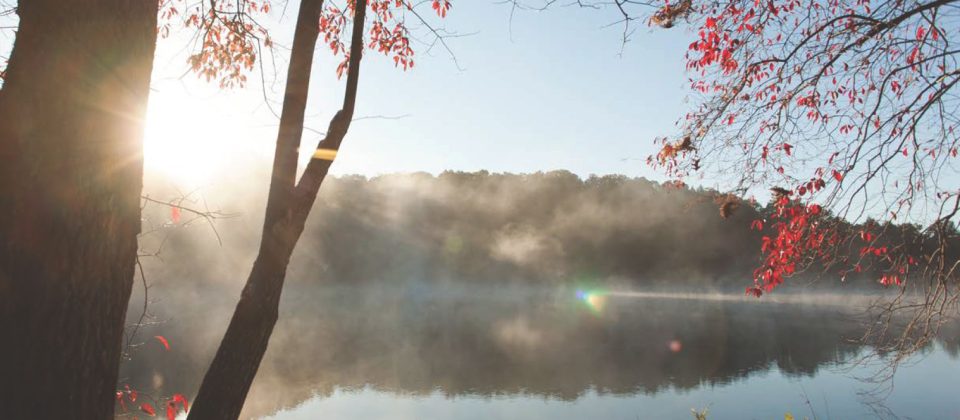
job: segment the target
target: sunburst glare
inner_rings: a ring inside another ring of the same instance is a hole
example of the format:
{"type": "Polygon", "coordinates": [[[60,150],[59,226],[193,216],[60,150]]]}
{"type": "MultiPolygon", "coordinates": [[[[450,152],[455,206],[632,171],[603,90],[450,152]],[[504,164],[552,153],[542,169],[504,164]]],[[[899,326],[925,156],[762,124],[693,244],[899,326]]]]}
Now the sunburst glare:
{"type": "Polygon", "coordinates": [[[146,175],[159,176],[180,187],[198,187],[209,183],[216,174],[223,170],[229,148],[230,136],[224,134],[205,109],[188,101],[173,101],[159,93],[153,93],[150,99],[145,127],[144,144],[144,162],[146,175]]]}

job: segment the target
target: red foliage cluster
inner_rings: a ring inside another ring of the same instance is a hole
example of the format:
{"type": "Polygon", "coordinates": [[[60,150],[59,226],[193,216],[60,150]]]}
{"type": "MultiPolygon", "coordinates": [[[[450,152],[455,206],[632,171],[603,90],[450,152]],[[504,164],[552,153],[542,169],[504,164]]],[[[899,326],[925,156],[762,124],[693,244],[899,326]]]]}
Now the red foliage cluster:
{"type": "MultiPolygon", "coordinates": [[[[774,183],[787,186],[790,197],[774,196],[775,213],[762,247],[763,265],[755,274],[755,283],[747,292],[758,296],[776,287],[815,257],[836,265],[836,244],[857,241],[850,232],[836,231],[836,224],[823,225],[816,221],[827,209],[857,224],[857,217],[878,216],[875,204],[894,203],[879,209],[879,215],[910,222],[916,215],[900,211],[934,195],[925,189],[939,184],[936,179],[949,164],[944,159],[955,156],[960,142],[956,132],[960,100],[953,88],[960,83],[960,51],[950,47],[948,27],[960,23],[960,14],[945,0],[906,2],[891,0],[734,0],[723,2],[693,2],[682,16],[696,28],[696,39],[687,46],[686,65],[698,105],[683,118],[681,140],[656,139],[661,151],[647,160],[678,180],[694,173],[715,175],[735,186],[741,195],[774,183]]],[[[874,246],[869,241],[862,255],[885,261],[880,284],[903,285],[907,268],[918,260],[904,251],[908,246],[874,246]]],[[[938,220],[944,215],[922,215],[923,221],[938,220]]],[[[672,9],[667,0],[658,15],[672,9]]],[[[944,204],[938,193],[934,205],[944,204]]]]}
{"type": "Polygon", "coordinates": [[[221,88],[243,87],[247,80],[246,73],[253,70],[262,44],[267,47],[272,46],[272,42],[265,27],[261,26],[255,19],[256,15],[268,13],[271,9],[269,1],[252,1],[214,0],[199,2],[193,6],[187,6],[183,0],[160,0],[159,33],[161,39],[169,36],[172,21],[180,16],[184,28],[192,28],[198,31],[197,35],[200,45],[197,52],[188,57],[188,63],[196,74],[208,81],[217,80],[221,88]]]}
{"type": "MultiPolygon", "coordinates": [[[[802,205],[792,200],[788,194],[777,197],[775,205],[776,210],[771,217],[773,236],[762,236],[761,251],[763,255],[764,265],[754,271],[754,285],[746,289],[747,293],[758,297],[783,283],[785,277],[794,274],[807,256],[807,250],[822,250],[825,240],[832,245],[837,241],[836,233],[822,227],[818,219],[823,212],[822,207],[816,204],[802,205]]],[[[763,230],[763,221],[757,220],[751,225],[754,229],[763,230]]]]}
{"type": "MultiPolygon", "coordinates": [[[[738,63],[733,57],[733,53],[739,44],[739,39],[732,37],[728,31],[718,31],[716,18],[708,17],[703,27],[699,32],[700,39],[690,44],[689,49],[696,53],[693,58],[688,61],[688,69],[696,70],[705,68],[714,64],[719,64],[725,74],[729,74],[738,68],[738,63]]],[[[734,4],[732,10],[736,11],[734,4]]]]}
{"type": "MultiPolygon", "coordinates": [[[[269,1],[241,0],[213,0],[209,2],[200,2],[185,11],[184,0],[160,0],[160,17],[159,35],[164,38],[170,35],[171,22],[180,17],[183,27],[197,29],[198,50],[187,58],[192,70],[199,76],[209,81],[217,80],[221,88],[243,87],[247,80],[247,73],[253,70],[262,45],[269,48],[273,44],[266,28],[258,23],[256,17],[270,12],[271,8],[269,1]]],[[[406,70],[414,66],[414,51],[411,45],[411,36],[406,24],[406,13],[414,11],[415,5],[407,0],[372,0],[367,3],[374,21],[370,23],[368,47],[392,58],[395,65],[406,70]]],[[[349,51],[343,40],[348,21],[354,14],[355,1],[348,0],[344,11],[334,5],[325,6],[318,24],[324,42],[334,55],[343,55],[343,59],[337,67],[338,78],[346,74],[349,61],[349,51]]],[[[452,6],[449,0],[432,0],[431,6],[438,17],[444,18],[452,6]]]]}
{"type": "MultiPolygon", "coordinates": [[[[189,404],[185,396],[181,394],[175,394],[168,398],[160,400],[154,400],[153,404],[146,401],[141,402],[137,408],[143,413],[152,417],[158,415],[155,406],[163,405],[165,408],[165,415],[168,420],[175,420],[176,416],[182,408],[184,413],[189,412],[189,404]]],[[[121,413],[127,413],[128,411],[126,404],[128,401],[133,404],[137,403],[139,393],[126,384],[123,391],[116,391],[116,399],[121,409],[121,413]]]]}
{"type": "MultiPolygon", "coordinates": [[[[184,412],[189,412],[189,405],[186,398],[181,394],[175,394],[164,403],[165,409],[165,415],[168,420],[175,420],[181,408],[184,412]]],[[[148,402],[144,402],[139,407],[140,411],[152,417],[156,416],[156,410],[153,405],[148,402]]],[[[122,405],[121,393],[118,391],[118,400],[120,400],[122,405]]]]}
{"type": "MultiPolygon", "coordinates": [[[[177,393],[167,398],[154,398],[149,395],[144,396],[153,402],[142,401],[138,407],[141,412],[152,417],[157,415],[155,406],[165,406],[165,414],[168,420],[175,420],[177,413],[182,409],[185,413],[189,411],[189,404],[187,398],[181,394],[177,393]]],[[[136,404],[139,399],[143,400],[142,395],[136,390],[131,388],[129,384],[125,384],[122,390],[116,391],[116,400],[120,407],[120,413],[128,413],[127,403],[136,404]]],[[[154,337],[163,347],[166,351],[170,350],[169,341],[164,337],[159,335],[154,337]]]]}
{"type": "Polygon", "coordinates": [[[761,249],[763,264],[754,271],[754,284],[746,289],[746,294],[759,297],[783,283],[786,278],[805,268],[814,259],[828,266],[834,263],[845,264],[840,271],[844,279],[849,272],[861,273],[868,259],[874,269],[882,270],[878,282],[884,286],[903,286],[910,267],[918,265],[918,259],[908,253],[893,251],[904,244],[894,245],[884,242],[867,227],[863,227],[856,236],[837,228],[819,204],[804,204],[791,198],[795,193],[791,191],[778,197],[774,204],[774,211],[770,217],[770,225],[765,232],[764,220],[755,220],[750,228],[763,232],[761,249]],[[857,242],[862,243],[857,254],[852,257],[837,254],[841,244],[852,244],[857,242]]]}
{"type": "MultiPolygon", "coordinates": [[[[373,0],[367,3],[373,17],[373,21],[370,25],[368,47],[392,58],[395,65],[405,70],[414,67],[414,52],[410,40],[410,33],[406,25],[406,12],[413,11],[414,5],[407,0],[373,0]]],[[[343,41],[348,15],[352,16],[354,12],[355,2],[348,0],[346,12],[335,6],[328,6],[324,11],[319,23],[321,32],[324,37],[324,41],[335,55],[343,54],[344,58],[337,68],[337,74],[339,78],[346,74],[349,63],[349,51],[343,41]]],[[[450,1],[433,0],[432,7],[439,17],[444,18],[451,7],[450,1]]]]}

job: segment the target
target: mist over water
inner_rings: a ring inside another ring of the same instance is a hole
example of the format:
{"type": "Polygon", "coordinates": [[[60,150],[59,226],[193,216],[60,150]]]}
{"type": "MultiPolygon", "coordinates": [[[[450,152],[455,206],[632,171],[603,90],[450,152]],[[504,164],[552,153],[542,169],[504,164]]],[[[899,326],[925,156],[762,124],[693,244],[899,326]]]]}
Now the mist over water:
{"type": "MultiPolygon", "coordinates": [[[[747,229],[757,211],[746,206],[725,221],[719,217],[709,191],[669,190],[649,181],[612,177],[580,179],[566,172],[526,175],[444,173],[437,177],[425,174],[335,178],[326,184],[289,268],[279,321],[244,410],[243,417],[324,418],[325,402],[388,407],[398,401],[417,401],[430,407],[486,407],[542,400],[566,404],[580,416],[561,417],[555,412],[527,407],[500,418],[599,418],[589,404],[609,398],[640,404],[630,418],[689,418],[689,406],[673,414],[645,417],[642,401],[757,383],[774,371],[786,378],[819,378],[868,350],[854,342],[863,332],[862,306],[884,292],[870,283],[804,280],[759,301],[742,295],[756,260],[758,234],[747,229]]],[[[257,249],[264,197],[226,189],[202,192],[204,199],[192,202],[238,215],[215,223],[222,245],[206,223],[170,226],[168,209],[147,207],[144,223],[159,229],[141,240],[145,251],[161,249],[162,260],[144,258],[153,324],[140,329],[130,360],[123,362],[121,382],[152,393],[193,395],[225,329],[257,249]],[[173,347],[167,352],[149,338],[163,334],[173,347]]],[[[930,354],[943,356],[945,372],[959,371],[960,333],[948,330],[930,354]]],[[[134,323],[141,313],[142,290],[135,290],[128,317],[134,323]]],[[[944,397],[933,405],[944,413],[960,413],[960,405],[944,397]]],[[[751,399],[757,396],[706,394],[703,407],[717,399],[751,399]]],[[[154,198],[174,197],[174,192],[156,188],[154,198]]],[[[743,418],[734,413],[715,412],[710,418],[743,418]]],[[[800,411],[802,400],[794,398],[794,405],[775,409],[800,411]]],[[[344,418],[364,418],[363,412],[352,412],[344,418]]],[[[399,417],[423,418],[424,412],[399,417]]]]}

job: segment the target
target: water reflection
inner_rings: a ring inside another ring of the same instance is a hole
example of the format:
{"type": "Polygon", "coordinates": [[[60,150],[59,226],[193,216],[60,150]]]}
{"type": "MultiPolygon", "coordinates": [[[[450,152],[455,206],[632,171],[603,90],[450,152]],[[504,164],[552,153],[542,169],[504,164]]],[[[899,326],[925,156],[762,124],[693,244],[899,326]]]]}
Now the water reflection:
{"type": "MultiPolygon", "coordinates": [[[[262,416],[295,406],[315,396],[329,396],[339,389],[365,389],[401,395],[487,396],[518,395],[573,400],[586,394],[615,395],[651,394],[665,389],[688,390],[703,386],[725,384],[774,367],[788,375],[810,375],[850,357],[859,350],[851,341],[860,335],[860,325],[853,312],[835,307],[731,301],[648,299],[606,295],[601,298],[577,297],[574,290],[549,291],[445,288],[440,292],[423,285],[386,288],[327,288],[321,293],[293,287],[286,295],[280,321],[245,408],[244,416],[262,416]]],[[[204,316],[201,310],[181,309],[176,318],[158,327],[171,341],[175,349],[169,353],[147,345],[122,367],[125,379],[138,388],[167,392],[194,393],[221,329],[198,321],[204,316]]],[[[956,355],[956,341],[948,348],[956,355]]]]}

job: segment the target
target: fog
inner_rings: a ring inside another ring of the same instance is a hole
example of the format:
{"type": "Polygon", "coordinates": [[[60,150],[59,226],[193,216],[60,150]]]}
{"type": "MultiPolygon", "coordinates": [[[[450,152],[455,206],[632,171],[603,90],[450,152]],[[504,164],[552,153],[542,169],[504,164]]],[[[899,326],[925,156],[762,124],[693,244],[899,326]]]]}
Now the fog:
{"type": "MultiPolygon", "coordinates": [[[[339,388],[371,387],[399,394],[494,395],[535,395],[572,400],[590,390],[616,394],[650,393],[732,381],[775,366],[789,373],[805,376],[854,356],[860,349],[853,341],[862,333],[861,310],[850,297],[865,303],[880,290],[870,282],[800,279],[783,291],[758,301],[741,296],[757,260],[759,233],[748,229],[760,210],[746,204],[726,220],[719,216],[714,192],[670,188],[645,180],[612,176],[581,179],[567,172],[515,175],[480,172],[332,178],[326,183],[288,270],[279,321],[244,410],[244,417],[268,415],[339,388]],[[602,301],[585,302],[577,292],[602,291],[602,301]]],[[[148,316],[122,366],[121,381],[149,393],[193,395],[225,329],[258,247],[267,177],[261,183],[183,193],[152,184],[151,197],[164,201],[186,195],[185,206],[219,210],[230,216],[208,223],[184,213],[180,224],[171,224],[169,210],[153,203],[145,208],[142,252],[158,256],[141,258],[148,288],[148,316]],[[150,337],[164,335],[172,347],[167,352],[150,337]]],[[[143,289],[138,285],[130,304],[128,322],[135,323],[142,313],[143,289]]],[[[954,336],[943,343],[954,355],[959,350],[954,336]]]]}
{"type": "MultiPolygon", "coordinates": [[[[521,175],[449,172],[434,176],[423,173],[379,176],[371,179],[350,176],[330,179],[323,188],[290,266],[290,283],[336,282],[354,285],[368,282],[499,283],[538,285],[581,283],[621,284],[630,288],[655,287],[693,291],[741,291],[751,283],[752,273],[759,262],[760,233],[749,228],[764,209],[744,203],[728,218],[720,218],[715,191],[679,189],[640,179],[612,176],[582,178],[565,171],[521,175]]],[[[189,193],[184,205],[221,210],[236,217],[217,220],[215,226],[224,243],[219,247],[212,228],[199,220],[184,228],[162,225],[170,219],[167,209],[155,204],[147,207],[145,221],[151,227],[160,226],[159,232],[145,235],[141,242],[145,252],[153,252],[163,242],[163,257],[182,269],[168,274],[194,276],[234,285],[243,279],[255,254],[259,238],[268,177],[243,176],[255,182],[236,182],[233,189],[221,187],[189,193]]],[[[839,283],[833,276],[823,283],[812,277],[791,282],[801,290],[823,286],[833,293],[842,287],[881,290],[872,276],[839,283]]],[[[183,194],[149,187],[153,197],[166,201],[183,194]]]]}

